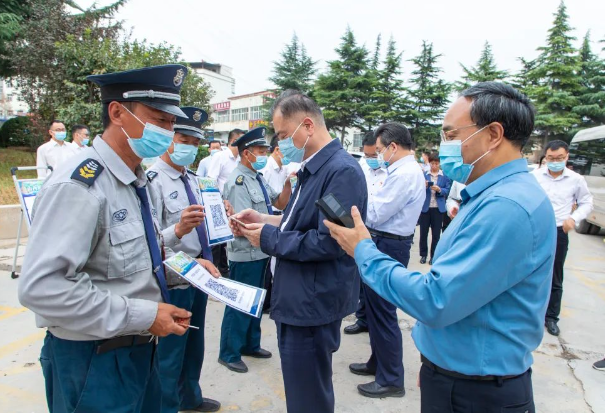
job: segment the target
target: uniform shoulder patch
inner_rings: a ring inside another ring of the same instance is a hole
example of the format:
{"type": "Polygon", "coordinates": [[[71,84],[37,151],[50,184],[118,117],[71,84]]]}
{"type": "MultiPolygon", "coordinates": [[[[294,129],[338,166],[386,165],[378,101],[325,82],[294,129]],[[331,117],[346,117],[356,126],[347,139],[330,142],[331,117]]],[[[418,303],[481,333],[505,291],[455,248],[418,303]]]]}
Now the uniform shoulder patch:
{"type": "Polygon", "coordinates": [[[244,181],[244,176],[242,175],[240,175],[236,178],[235,183],[237,185],[243,185],[244,181]]]}
{"type": "Polygon", "coordinates": [[[147,175],[149,182],[151,182],[156,176],[157,178],[158,172],[154,171],[147,171],[146,175],[147,175]]]}
{"type": "Polygon", "coordinates": [[[74,171],[71,176],[71,180],[72,179],[79,181],[85,184],[90,187],[102,172],[104,168],[97,160],[90,158],[83,161],[74,171]]]}

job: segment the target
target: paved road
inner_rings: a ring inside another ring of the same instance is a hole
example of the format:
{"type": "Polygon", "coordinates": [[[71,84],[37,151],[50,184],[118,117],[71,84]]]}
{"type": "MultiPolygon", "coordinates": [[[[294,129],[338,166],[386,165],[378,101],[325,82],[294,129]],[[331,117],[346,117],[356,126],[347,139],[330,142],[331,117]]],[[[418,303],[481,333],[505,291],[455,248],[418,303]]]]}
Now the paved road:
{"type": "MultiPolygon", "coordinates": [[[[591,364],[605,354],[605,252],[604,236],[586,236],[573,233],[571,237],[571,246],[567,262],[563,313],[560,325],[563,334],[557,339],[546,334],[543,343],[535,353],[534,384],[538,411],[550,413],[605,413],[605,373],[592,369],[591,364]]],[[[10,273],[0,268],[0,411],[15,413],[46,412],[43,381],[38,358],[44,332],[35,328],[33,314],[19,305],[16,296],[16,281],[10,279],[10,273]]],[[[205,396],[220,400],[223,404],[222,411],[259,412],[285,412],[284,392],[277,349],[274,322],[263,317],[263,346],[273,352],[275,356],[269,360],[246,359],[251,371],[243,375],[230,372],[216,362],[220,335],[220,325],[224,308],[221,304],[210,301],[206,327],[206,361],[203,368],[202,385],[205,396]]],[[[404,358],[406,370],[406,396],[402,399],[371,400],[357,394],[356,385],[365,382],[366,378],[350,374],[347,367],[350,362],[362,362],[369,354],[369,340],[367,334],[355,336],[342,336],[341,348],[334,356],[334,379],[336,394],[337,412],[348,413],[389,412],[419,412],[419,390],[416,386],[416,377],[419,367],[419,356],[410,337],[410,327],[415,321],[401,313],[400,322],[404,337],[404,358]]],[[[417,263],[418,250],[414,248],[411,268],[416,269],[429,269],[417,263]]],[[[0,245],[0,266],[10,253],[0,245]]],[[[352,322],[351,318],[343,322],[343,326],[352,322]]]]}

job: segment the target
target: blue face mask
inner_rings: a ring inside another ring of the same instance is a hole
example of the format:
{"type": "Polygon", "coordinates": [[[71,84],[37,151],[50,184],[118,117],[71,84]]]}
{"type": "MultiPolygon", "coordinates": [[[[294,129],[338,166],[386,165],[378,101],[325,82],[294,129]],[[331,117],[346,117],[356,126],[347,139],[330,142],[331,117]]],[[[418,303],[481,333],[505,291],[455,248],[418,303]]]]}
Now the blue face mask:
{"type": "Polygon", "coordinates": [[[379,160],[375,158],[366,158],[366,162],[369,167],[374,170],[376,170],[380,168],[381,166],[381,164],[379,160]]]}
{"type": "Polygon", "coordinates": [[[471,174],[475,164],[489,153],[491,151],[488,151],[471,164],[465,164],[463,160],[462,151],[462,144],[486,128],[487,126],[478,130],[463,141],[458,140],[448,141],[442,141],[439,149],[440,165],[443,172],[447,177],[462,184],[466,183],[471,174]]]}
{"type": "Polygon", "coordinates": [[[182,166],[186,166],[194,162],[198,151],[197,147],[193,145],[174,143],[174,149],[173,153],[169,153],[170,159],[177,165],[182,166]]]}
{"type": "Polygon", "coordinates": [[[560,162],[547,162],[546,164],[548,169],[553,172],[559,172],[563,171],[566,165],[566,162],[564,161],[560,162]]]}
{"type": "Polygon", "coordinates": [[[214,149],[210,151],[210,155],[213,156],[218,153],[222,151],[220,150],[214,149]]]}
{"type": "Polygon", "coordinates": [[[282,156],[281,161],[283,166],[286,166],[291,163],[291,160],[282,156]]]}
{"type": "Polygon", "coordinates": [[[138,139],[130,137],[122,127],[122,130],[128,138],[128,143],[135,154],[140,158],[151,158],[160,156],[166,152],[172,143],[174,135],[174,132],[149,123],[144,123],[129,110],[123,106],[132,116],[145,126],[142,136],[138,139]]]}
{"type": "Polygon", "coordinates": [[[90,139],[88,138],[84,138],[81,143],[82,143],[82,146],[88,146],[88,145],[90,141],[90,139]]]}
{"type": "Polygon", "coordinates": [[[299,163],[303,161],[305,150],[306,145],[309,139],[308,136],[302,148],[298,148],[294,145],[293,141],[293,137],[303,123],[301,122],[294,132],[291,136],[280,141],[278,143],[279,148],[283,155],[285,159],[288,159],[288,161],[299,163]]]}
{"type": "Polygon", "coordinates": [[[388,162],[384,160],[384,151],[385,153],[388,148],[385,148],[385,149],[382,153],[378,153],[377,156],[377,160],[380,166],[379,167],[389,168],[387,167],[390,165],[390,161],[394,155],[394,151],[389,158],[388,162]]]}
{"type": "Polygon", "coordinates": [[[59,141],[63,141],[65,140],[67,135],[66,132],[59,132],[55,131],[54,134],[54,138],[59,141]]]}
{"type": "Polygon", "coordinates": [[[254,170],[258,171],[262,169],[266,166],[268,160],[268,156],[260,155],[258,156],[252,153],[256,160],[255,162],[251,162],[251,165],[254,170]]]}

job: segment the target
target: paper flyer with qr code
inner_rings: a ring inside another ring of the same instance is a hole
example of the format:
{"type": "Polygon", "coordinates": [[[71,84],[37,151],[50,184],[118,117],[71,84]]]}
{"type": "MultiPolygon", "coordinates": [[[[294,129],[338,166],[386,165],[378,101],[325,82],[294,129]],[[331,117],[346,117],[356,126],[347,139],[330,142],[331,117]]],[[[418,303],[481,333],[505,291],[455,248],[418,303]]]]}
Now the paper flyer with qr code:
{"type": "Polygon", "coordinates": [[[179,252],[172,257],[164,261],[165,266],[186,280],[195,287],[231,307],[246,314],[259,318],[262,316],[262,309],[266,294],[266,290],[224,278],[215,278],[195,260],[183,252],[179,252]]]}
{"type": "Polygon", "coordinates": [[[235,239],[229,226],[224,203],[215,179],[204,177],[198,177],[198,186],[200,191],[203,207],[204,205],[206,216],[206,229],[208,236],[209,244],[211,246],[228,242],[235,239]]]}

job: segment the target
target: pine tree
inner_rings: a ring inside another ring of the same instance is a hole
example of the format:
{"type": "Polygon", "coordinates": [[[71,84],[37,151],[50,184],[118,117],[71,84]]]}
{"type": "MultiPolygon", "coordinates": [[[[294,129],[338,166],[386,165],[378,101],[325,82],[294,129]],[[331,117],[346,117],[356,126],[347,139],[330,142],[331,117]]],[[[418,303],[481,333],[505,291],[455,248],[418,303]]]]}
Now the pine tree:
{"type": "Polygon", "coordinates": [[[293,89],[298,90],[306,94],[310,92],[312,88],[312,78],[315,68],[317,62],[312,60],[308,55],[305,46],[299,40],[296,34],[294,34],[290,43],[286,45],[284,49],[281,53],[281,60],[274,63],[273,76],[268,79],[276,85],[278,93],[287,89],[293,89]]]}
{"type": "Polygon", "coordinates": [[[535,125],[537,133],[543,137],[543,144],[549,139],[567,139],[573,127],[580,123],[580,118],[572,109],[578,105],[578,96],[582,89],[580,78],[577,74],[580,69],[579,60],[572,43],[576,39],[570,33],[572,29],[569,24],[569,18],[563,0],[559,6],[554,19],[553,26],[549,31],[546,45],[537,49],[541,52],[536,61],[535,67],[526,74],[530,85],[526,91],[535,104],[537,111],[535,125]]]}
{"type": "Polygon", "coordinates": [[[437,65],[437,60],[442,55],[433,53],[433,44],[423,41],[422,50],[419,56],[411,60],[416,67],[412,74],[411,82],[412,86],[409,90],[411,108],[409,112],[412,135],[417,146],[430,147],[437,145],[440,140],[439,136],[440,122],[447,105],[452,86],[440,78],[441,69],[437,65]]]}
{"type": "Polygon", "coordinates": [[[460,91],[468,88],[474,84],[479,82],[492,81],[502,81],[508,77],[508,73],[503,70],[498,70],[492,51],[490,43],[486,41],[480,57],[475,67],[468,68],[462,64],[460,64],[464,72],[462,80],[456,83],[456,89],[460,91]]]}
{"type": "Polygon", "coordinates": [[[343,146],[347,128],[358,126],[364,121],[360,115],[366,99],[372,88],[371,76],[369,74],[368,50],[363,46],[359,46],[351,29],[347,26],[346,33],[342,36],[340,45],[335,50],[338,56],[336,60],[328,61],[328,71],[320,75],[316,81],[313,95],[318,104],[322,108],[327,127],[339,133],[341,142],[343,146]]]}
{"type": "Polygon", "coordinates": [[[590,32],[585,35],[579,54],[580,66],[579,74],[581,78],[582,91],[579,97],[579,105],[574,107],[572,110],[582,118],[581,127],[590,127],[605,124],[605,62],[592,52],[590,41],[590,32]]]}

